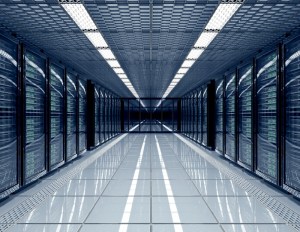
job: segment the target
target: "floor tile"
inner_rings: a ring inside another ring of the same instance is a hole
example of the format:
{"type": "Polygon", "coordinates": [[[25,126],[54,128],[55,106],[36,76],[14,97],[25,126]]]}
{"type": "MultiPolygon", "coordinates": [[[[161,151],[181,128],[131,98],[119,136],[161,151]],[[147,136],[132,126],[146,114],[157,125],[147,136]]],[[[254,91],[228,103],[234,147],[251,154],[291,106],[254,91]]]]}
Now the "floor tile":
{"type": "Polygon", "coordinates": [[[110,180],[105,180],[101,179],[95,180],[79,179],[81,180],[73,179],[68,182],[54,193],[53,195],[60,196],[100,196],[107,185],[109,181],[110,180]]]}
{"type": "Polygon", "coordinates": [[[210,208],[221,223],[280,223],[284,222],[284,221],[265,207],[253,197],[204,197],[205,200],[210,208]]]}
{"type": "Polygon", "coordinates": [[[133,183],[133,180],[111,180],[103,193],[104,196],[128,196],[130,192],[131,188],[133,184],[136,184],[135,189],[135,194],[133,195],[142,196],[150,196],[150,180],[135,180],[133,183]]]}
{"type": "Polygon", "coordinates": [[[216,169],[200,169],[195,168],[191,169],[186,169],[187,172],[192,179],[230,179],[229,177],[225,175],[220,171],[216,169]]]}
{"type": "MultiPolygon", "coordinates": [[[[178,215],[181,223],[216,223],[216,221],[209,209],[201,197],[174,197],[175,205],[177,208],[178,215]]],[[[168,197],[153,197],[152,202],[152,217],[153,223],[173,223],[172,215],[170,209],[169,200],[168,202],[168,197]]],[[[174,216],[177,217],[176,212],[172,211],[174,216]]]]}
{"type": "MultiPolygon", "coordinates": [[[[163,162],[165,166],[165,168],[174,169],[182,169],[183,167],[179,161],[168,161],[164,160],[164,162],[163,162]]],[[[152,168],[162,168],[162,163],[158,161],[156,162],[152,162],[152,168]]]]}
{"type": "MultiPolygon", "coordinates": [[[[113,177],[113,179],[124,180],[129,180],[133,179],[135,171],[135,169],[132,169],[128,168],[126,169],[119,169],[115,174],[113,177]]],[[[150,173],[150,169],[140,169],[138,179],[149,179],[151,178],[150,173]]]]}
{"type": "Polygon", "coordinates": [[[93,209],[86,222],[89,223],[121,223],[124,214],[130,214],[128,223],[150,223],[150,197],[134,197],[133,200],[132,207],[128,213],[128,211],[124,212],[125,208],[128,198],[126,197],[101,197],[93,209]]]}
{"type": "Polygon", "coordinates": [[[17,224],[6,231],[9,232],[76,232],[79,230],[80,226],[80,224],[17,224]]]}
{"type": "Polygon", "coordinates": [[[232,180],[220,179],[214,180],[200,179],[198,180],[193,180],[193,181],[203,196],[248,196],[249,194],[244,190],[237,186],[232,180]]]}
{"type": "Polygon", "coordinates": [[[193,225],[185,224],[181,225],[175,224],[162,225],[158,224],[154,224],[153,227],[153,232],[175,232],[180,231],[182,230],[178,230],[178,227],[182,228],[184,232],[222,232],[222,230],[219,225],[198,224],[191,224],[193,225]]]}
{"type": "MultiPolygon", "coordinates": [[[[137,162],[131,161],[126,161],[128,162],[123,162],[120,167],[120,168],[124,169],[131,168],[135,169],[137,166],[137,162]]],[[[141,169],[146,168],[150,168],[150,161],[147,162],[143,161],[141,163],[140,161],[139,168],[141,169]]]]}
{"type": "Polygon", "coordinates": [[[125,224],[115,225],[108,225],[86,224],[81,228],[80,232],[118,232],[122,231],[131,232],[150,232],[150,225],[145,225],[131,224],[123,225],[125,224]],[[125,229],[123,230],[120,229],[125,229]]]}
{"type": "MultiPolygon", "coordinates": [[[[194,185],[194,183],[190,180],[171,180],[173,179],[169,180],[169,181],[172,191],[172,196],[198,196],[200,195],[197,189],[194,185]]],[[[153,180],[152,183],[152,195],[155,196],[167,196],[167,194],[165,182],[164,180],[153,180]]]]}
{"type": "Polygon", "coordinates": [[[245,224],[231,224],[233,225],[228,224],[226,225],[222,225],[222,226],[225,231],[226,232],[262,232],[297,232],[291,226],[283,224],[266,224],[268,225],[260,224],[251,224],[253,225],[245,224]]]}
{"type": "Polygon", "coordinates": [[[71,179],[111,179],[114,174],[116,171],[117,170],[113,168],[111,169],[85,169],[80,172],[71,179]]]}
{"type": "MultiPolygon", "coordinates": [[[[167,171],[169,180],[170,179],[190,179],[190,178],[187,173],[186,173],[184,169],[168,169],[167,171]]],[[[163,172],[162,174],[162,169],[153,169],[152,172],[152,179],[164,179],[163,172]]]]}
{"type": "Polygon", "coordinates": [[[82,223],[89,213],[96,202],[97,197],[61,197],[51,196],[44,202],[32,211],[32,212],[25,216],[17,222],[26,223],[82,223]]]}

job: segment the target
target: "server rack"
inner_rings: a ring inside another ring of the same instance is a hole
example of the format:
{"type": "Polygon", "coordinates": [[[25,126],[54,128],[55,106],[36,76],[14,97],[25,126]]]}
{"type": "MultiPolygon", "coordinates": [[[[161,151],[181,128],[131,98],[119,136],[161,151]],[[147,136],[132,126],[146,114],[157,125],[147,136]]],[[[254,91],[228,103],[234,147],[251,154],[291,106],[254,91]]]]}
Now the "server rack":
{"type": "Polygon", "coordinates": [[[24,132],[22,150],[23,148],[23,184],[27,184],[35,180],[44,175],[47,171],[47,164],[46,153],[47,147],[46,143],[47,139],[46,134],[46,112],[47,108],[46,99],[46,77],[47,75],[46,60],[45,56],[36,52],[29,51],[23,47],[23,66],[22,89],[24,102],[23,109],[24,114],[23,129],[24,132]]]}
{"type": "Polygon", "coordinates": [[[105,127],[105,141],[109,140],[109,96],[107,92],[105,92],[105,115],[104,113],[105,117],[105,123],[104,121],[105,127]]]}
{"type": "Polygon", "coordinates": [[[102,89],[99,89],[100,95],[100,142],[103,143],[105,142],[105,94],[102,89]]]}
{"type": "Polygon", "coordinates": [[[78,125],[77,120],[78,115],[77,108],[77,103],[78,99],[77,95],[78,93],[77,84],[77,79],[76,75],[70,72],[67,72],[66,77],[66,116],[67,114],[66,121],[67,126],[66,129],[66,160],[70,160],[76,157],[78,153],[78,148],[77,150],[78,145],[77,128],[78,125]]]}
{"type": "Polygon", "coordinates": [[[234,72],[225,76],[225,130],[225,157],[235,162],[236,160],[236,73],[234,72]]]}
{"type": "Polygon", "coordinates": [[[98,87],[94,87],[94,97],[95,107],[94,111],[95,119],[94,117],[95,125],[95,146],[98,146],[100,143],[100,95],[98,89],[99,89],[98,87]]]}
{"type": "Polygon", "coordinates": [[[197,112],[198,110],[197,119],[197,127],[198,127],[197,132],[198,136],[197,134],[197,142],[200,143],[202,142],[202,118],[203,120],[202,113],[203,109],[202,104],[202,90],[201,87],[198,91],[197,99],[198,101],[197,112]]]}
{"type": "Polygon", "coordinates": [[[256,139],[256,159],[255,172],[267,180],[275,184],[279,184],[279,172],[280,168],[279,153],[279,125],[278,121],[279,115],[278,106],[279,82],[279,61],[278,50],[274,50],[259,57],[256,61],[256,97],[255,95],[256,103],[256,139]]]}
{"type": "Polygon", "coordinates": [[[185,101],[184,97],[182,97],[181,102],[181,131],[184,135],[185,133],[185,101]]]}
{"type": "Polygon", "coordinates": [[[300,196],[300,124],[300,82],[299,78],[300,72],[300,36],[285,43],[283,48],[284,54],[283,60],[284,62],[284,85],[282,89],[284,89],[284,96],[283,94],[285,113],[284,111],[283,133],[284,137],[283,150],[283,188],[293,194],[299,198],[300,196]]]}
{"type": "Polygon", "coordinates": [[[22,57],[20,57],[17,43],[4,37],[0,37],[0,100],[0,144],[0,199],[1,199],[7,196],[12,192],[18,189],[20,185],[21,170],[20,168],[20,145],[19,147],[20,139],[20,125],[16,119],[20,117],[20,113],[18,102],[19,94],[20,79],[18,73],[18,60],[22,57]]]}
{"type": "Polygon", "coordinates": [[[192,92],[189,97],[190,99],[189,107],[190,109],[190,121],[189,136],[190,139],[193,139],[193,126],[194,110],[194,103],[193,92],[192,92]]]}
{"type": "Polygon", "coordinates": [[[86,117],[87,111],[86,113],[87,106],[86,85],[86,81],[78,78],[78,144],[78,154],[80,154],[87,150],[87,142],[86,129],[87,131],[86,122],[86,117]]]}
{"type": "Polygon", "coordinates": [[[208,86],[204,86],[206,87],[203,90],[202,106],[203,108],[202,113],[203,111],[202,118],[202,124],[203,122],[202,129],[202,144],[205,146],[207,146],[207,141],[208,143],[207,137],[207,133],[208,125],[207,121],[208,113],[208,86]]]}
{"type": "Polygon", "coordinates": [[[216,81],[216,127],[216,146],[215,150],[221,154],[223,154],[224,150],[224,83],[225,83],[223,78],[216,81]]]}
{"type": "Polygon", "coordinates": [[[49,70],[48,93],[49,99],[48,97],[49,126],[48,139],[49,149],[48,153],[49,161],[48,160],[49,165],[48,170],[50,171],[55,169],[60,166],[64,163],[64,147],[65,143],[64,132],[64,125],[65,97],[65,81],[64,83],[65,68],[50,61],[49,66],[49,70]]]}
{"type": "Polygon", "coordinates": [[[237,98],[238,103],[238,113],[237,111],[238,118],[237,122],[238,126],[238,132],[237,136],[238,142],[238,156],[237,160],[238,164],[252,171],[253,171],[253,156],[254,158],[253,149],[253,89],[253,64],[251,63],[238,68],[238,100],[237,98]]]}
{"type": "Polygon", "coordinates": [[[192,137],[194,141],[197,141],[197,92],[196,90],[193,94],[193,137],[192,137]]]}

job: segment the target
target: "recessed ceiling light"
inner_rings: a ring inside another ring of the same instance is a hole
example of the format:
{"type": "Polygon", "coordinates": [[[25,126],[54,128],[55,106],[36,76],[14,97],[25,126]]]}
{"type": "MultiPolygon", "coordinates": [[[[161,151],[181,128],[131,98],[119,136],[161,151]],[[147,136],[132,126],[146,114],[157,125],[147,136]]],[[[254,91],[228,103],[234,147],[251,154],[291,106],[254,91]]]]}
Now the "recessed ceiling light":
{"type": "Polygon", "coordinates": [[[185,60],[182,65],[181,67],[186,67],[190,68],[195,62],[195,60],[185,60]]]}
{"type": "Polygon", "coordinates": [[[193,48],[188,55],[186,59],[193,59],[197,60],[203,52],[205,50],[203,49],[197,49],[193,48]]]}
{"type": "Polygon", "coordinates": [[[84,32],[84,33],[86,36],[94,46],[94,47],[98,48],[99,47],[107,48],[108,46],[102,35],[98,32],[84,32]]]}
{"type": "Polygon", "coordinates": [[[198,39],[195,44],[194,47],[208,47],[209,45],[212,41],[218,34],[217,32],[203,32],[198,39]]]}
{"type": "Polygon", "coordinates": [[[110,49],[108,48],[106,49],[98,49],[99,53],[101,54],[103,58],[107,60],[108,59],[116,59],[114,55],[110,49]]]}
{"type": "Polygon", "coordinates": [[[187,71],[188,73],[189,68],[185,68],[187,67],[183,68],[180,68],[178,71],[178,73],[185,74],[187,71]]]}

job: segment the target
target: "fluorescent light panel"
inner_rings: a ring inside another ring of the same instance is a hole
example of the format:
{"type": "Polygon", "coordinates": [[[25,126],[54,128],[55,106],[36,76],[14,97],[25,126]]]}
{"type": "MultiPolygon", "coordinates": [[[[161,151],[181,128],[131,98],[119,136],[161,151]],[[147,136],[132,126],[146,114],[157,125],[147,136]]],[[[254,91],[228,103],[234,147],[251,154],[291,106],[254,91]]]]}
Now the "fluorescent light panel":
{"type": "Polygon", "coordinates": [[[205,50],[203,49],[199,49],[193,48],[188,55],[186,59],[193,59],[197,60],[203,52],[205,50]]]}
{"type": "Polygon", "coordinates": [[[243,3],[220,3],[216,10],[210,19],[206,26],[204,30],[199,36],[193,47],[187,56],[180,68],[177,72],[169,86],[163,96],[163,98],[167,97],[174,87],[180,80],[188,71],[189,69],[205,50],[215,38],[218,34],[228,22],[243,3]],[[178,80],[174,82],[175,78],[178,80]]]}
{"type": "Polygon", "coordinates": [[[185,60],[182,65],[181,67],[188,67],[189,68],[194,64],[195,60],[185,60]]]}
{"type": "Polygon", "coordinates": [[[63,3],[62,1],[61,5],[77,25],[98,51],[123,82],[129,89],[133,95],[137,98],[139,97],[127,76],[124,71],[121,67],[118,61],[109,47],[102,35],[98,30],[96,25],[85,8],[83,4],[79,3],[63,3]]]}
{"type": "Polygon", "coordinates": [[[99,53],[101,54],[104,59],[116,59],[114,55],[110,49],[108,48],[106,49],[98,49],[99,53]]]}
{"type": "Polygon", "coordinates": [[[64,3],[61,3],[62,6],[81,30],[97,30],[97,28],[95,24],[89,15],[85,8],[82,4],[64,3]]]}
{"type": "Polygon", "coordinates": [[[94,46],[94,47],[99,48],[99,47],[103,47],[107,48],[108,46],[102,35],[98,32],[84,32],[84,33],[86,36],[94,46]]]}
{"type": "Polygon", "coordinates": [[[203,47],[207,48],[209,45],[218,34],[218,32],[202,32],[200,36],[196,42],[194,46],[195,47],[203,47]]]}

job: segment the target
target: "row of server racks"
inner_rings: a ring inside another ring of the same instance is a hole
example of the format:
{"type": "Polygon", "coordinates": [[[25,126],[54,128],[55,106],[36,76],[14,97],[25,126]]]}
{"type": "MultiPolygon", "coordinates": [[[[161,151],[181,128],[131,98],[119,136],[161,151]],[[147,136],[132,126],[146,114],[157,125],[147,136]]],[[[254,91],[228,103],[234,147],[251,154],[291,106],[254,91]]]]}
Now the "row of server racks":
{"type": "Polygon", "coordinates": [[[259,54],[247,62],[243,62],[226,73],[222,78],[213,80],[206,84],[199,87],[182,97],[182,133],[201,144],[216,151],[225,157],[270,182],[291,193],[298,198],[300,197],[300,37],[295,37],[291,39],[286,39],[275,48],[259,54]],[[213,135],[209,136],[209,130],[213,135]]]}
{"type": "Polygon", "coordinates": [[[42,52],[31,49],[11,38],[0,36],[0,141],[0,200],[6,197],[13,192],[43,176],[77,157],[85,151],[105,142],[120,133],[120,98],[105,89],[79,77],[73,70],[65,68],[60,62],[55,62],[42,52]],[[92,121],[86,121],[92,116],[94,117],[92,121]],[[95,133],[89,139],[91,133],[95,133]]]}

